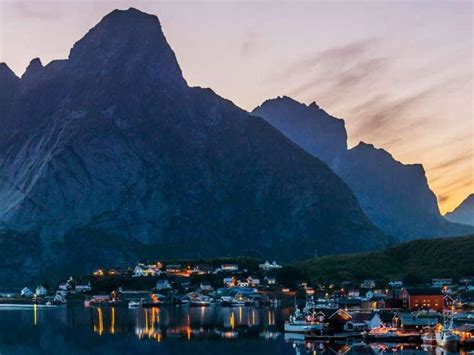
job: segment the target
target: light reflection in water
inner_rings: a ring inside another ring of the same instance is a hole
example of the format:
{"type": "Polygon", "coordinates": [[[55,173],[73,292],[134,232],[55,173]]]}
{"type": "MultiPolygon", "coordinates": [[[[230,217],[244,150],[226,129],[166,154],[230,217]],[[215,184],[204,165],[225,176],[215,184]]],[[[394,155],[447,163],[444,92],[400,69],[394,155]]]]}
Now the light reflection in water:
{"type": "Polygon", "coordinates": [[[34,325],[37,325],[37,304],[34,304],[33,308],[34,310],[34,325]]]}

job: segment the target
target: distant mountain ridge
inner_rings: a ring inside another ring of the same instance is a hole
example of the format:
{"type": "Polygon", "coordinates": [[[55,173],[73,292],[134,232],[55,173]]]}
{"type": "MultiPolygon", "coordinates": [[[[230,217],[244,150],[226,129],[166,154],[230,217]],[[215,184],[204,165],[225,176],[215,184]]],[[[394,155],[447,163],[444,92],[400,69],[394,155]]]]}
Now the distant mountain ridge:
{"type": "Polygon", "coordinates": [[[397,161],[386,151],[363,142],[347,151],[347,135],[344,125],[344,121],[331,116],[321,109],[314,103],[308,106],[285,96],[266,101],[251,112],[255,115],[262,117],[304,149],[327,163],[345,182],[355,194],[363,210],[373,223],[389,235],[401,240],[442,236],[453,236],[474,233],[471,227],[452,223],[444,219],[440,214],[436,197],[429,187],[422,164],[405,165],[397,161]]]}
{"type": "Polygon", "coordinates": [[[0,66],[0,92],[3,129],[0,136],[0,284],[50,278],[60,275],[89,272],[95,268],[134,262],[145,255],[157,258],[190,258],[235,255],[247,255],[289,260],[310,257],[316,250],[320,255],[378,249],[388,245],[390,241],[364,214],[351,190],[320,160],[307,153],[262,119],[256,118],[208,89],[188,87],[174,54],[166,40],[157,17],[130,9],[113,11],[74,45],[67,60],[56,60],[44,66],[35,58],[21,79],[12,76],[5,65],[0,66]]]}
{"type": "Polygon", "coordinates": [[[464,224],[474,226],[474,194],[470,194],[461,204],[452,211],[446,214],[445,217],[448,220],[452,222],[464,224]]]}

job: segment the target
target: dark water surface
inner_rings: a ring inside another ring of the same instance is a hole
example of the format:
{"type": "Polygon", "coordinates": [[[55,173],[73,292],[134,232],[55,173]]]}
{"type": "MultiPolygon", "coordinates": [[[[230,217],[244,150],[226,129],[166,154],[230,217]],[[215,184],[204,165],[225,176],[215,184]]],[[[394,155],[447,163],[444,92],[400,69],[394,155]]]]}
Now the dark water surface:
{"type": "Polygon", "coordinates": [[[288,317],[290,310],[286,309],[243,307],[236,308],[206,307],[167,307],[151,309],[103,308],[84,308],[79,305],[52,309],[24,310],[0,310],[0,354],[186,354],[299,354],[332,353],[373,354],[384,352],[390,354],[401,353],[412,354],[445,353],[440,349],[429,349],[399,344],[390,345],[376,344],[366,345],[362,343],[350,344],[328,344],[311,342],[285,337],[282,330],[284,320],[288,317]]]}

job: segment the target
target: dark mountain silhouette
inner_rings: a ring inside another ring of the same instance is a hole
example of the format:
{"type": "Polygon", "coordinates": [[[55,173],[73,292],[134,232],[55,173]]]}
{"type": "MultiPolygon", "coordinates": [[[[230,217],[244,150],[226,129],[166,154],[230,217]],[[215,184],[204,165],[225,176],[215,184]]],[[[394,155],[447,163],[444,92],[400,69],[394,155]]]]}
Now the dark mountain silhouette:
{"type": "Polygon", "coordinates": [[[267,256],[286,260],[311,257],[316,249],[320,255],[382,248],[390,241],[365,216],[351,190],[322,162],[304,151],[262,119],[254,117],[207,89],[188,87],[173,52],[166,41],[157,18],[134,9],[113,11],[74,45],[67,60],[53,61],[44,67],[38,59],[33,61],[21,79],[11,76],[5,66],[1,67],[1,86],[9,87],[5,100],[2,94],[5,129],[0,137],[0,226],[0,284],[90,271],[97,267],[115,265],[144,258],[164,258],[235,255],[267,256]]]}
{"type": "Polygon", "coordinates": [[[453,236],[474,233],[472,228],[446,221],[440,214],[435,194],[429,188],[422,164],[406,165],[398,162],[386,151],[362,142],[351,150],[346,150],[347,135],[344,126],[344,121],[330,116],[314,103],[307,106],[287,97],[280,97],[265,102],[254,110],[253,114],[262,117],[299,145],[310,153],[326,162],[347,184],[356,195],[363,210],[373,223],[389,235],[401,240],[442,236],[453,236]]]}
{"type": "Polygon", "coordinates": [[[445,217],[448,220],[453,222],[458,223],[474,226],[474,194],[470,194],[461,204],[452,211],[446,214],[445,217]]]}

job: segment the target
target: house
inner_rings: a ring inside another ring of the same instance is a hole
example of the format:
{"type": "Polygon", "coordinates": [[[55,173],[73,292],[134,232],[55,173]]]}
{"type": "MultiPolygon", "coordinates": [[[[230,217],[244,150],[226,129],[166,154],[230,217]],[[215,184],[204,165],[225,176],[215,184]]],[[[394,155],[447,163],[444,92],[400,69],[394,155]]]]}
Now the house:
{"type": "Polygon", "coordinates": [[[231,287],[235,286],[235,278],[233,277],[227,277],[223,278],[223,284],[227,287],[231,287]]]}
{"type": "Polygon", "coordinates": [[[40,285],[40,286],[37,287],[35,291],[35,295],[38,296],[45,296],[49,293],[48,292],[45,287],[44,287],[40,285]]]}
{"type": "Polygon", "coordinates": [[[393,322],[395,326],[399,328],[410,329],[421,329],[425,327],[432,327],[438,324],[440,320],[440,315],[438,312],[430,311],[421,311],[417,312],[410,313],[406,312],[396,312],[393,322]]]}
{"type": "Polygon", "coordinates": [[[184,270],[183,269],[182,265],[178,264],[170,264],[166,266],[166,272],[169,273],[173,274],[174,273],[180,273],[184,270]]]}
{"type": "Polygon", "coordinates": [[[455,301],[455,299],[450,295],[449,294],[445,294],[443,298],[444,300],[444,306],[445,308],[449,308],[453,306],[455,301]]]}
{"type": "Polygon", "coordinates": [[[352,319],[352,317],[349,313],[342,309],[332,308],[319,308],[314,311],[313,316],[319,323],[324,323],[324,327],[326,331],[338,333],[344,331],[346,323],[352,319]]]}
{"type": "Polygon", "coordinates": [[[267,285],[272,285],[276,284],[276,279],[273,277],[265,277],[264,280],[265,281],[267,285]]]}
{"type": "Polygon", "coordinates": [[[240,287],[249,287],[250,285],[249,281],[247,280],[249,279],[242,279],[237,281],[237,286],[240,287]]]}
{"type": "Polygon", "coordinates": [[[392,280],[387,284],[392,288],[399,288],[403,287],[403,282],[400,280],[392,280]]]}
{"type": "Polygon", "coordinates": [[[374,328],[380,327],[382,325],[382,321],[380,315],[376,312],[359,312],[352,315],[352,319],[348,320],[345,325],[344,330],[349,332],[358,331],[370,330],[374,328]]]}
{"type": "Polygon", "coordinates": [[[221,266],[221,270],[224,271],[232,272],[240,270],[237,264],[222,264],[221,266]]]}
{"type": "Polygon", "coordinates": [[[276,270],[282,268],[282,266],[277,264],[276,261],[274,261],[271,263],[267,262],[269,261],[264,261],[266,262],[262,264],[259,264],[259,266],[262,270],[267,271],[276,270]]]}
{"type": "Polygon", "coordinates": [[[205,264],[198,264],[200,265],[196,265],[192,268],[191,273],[201,275],[209,274],[214,272],[214,268],[212,266],[205,264]]]}
{"type": "Polygon", "coordinates": [[[145,272],[145,268],[144,265],[138,264],[140,265],[135,266],[134,271],[133,269],[132,277],[142,277],[146,276],[145,272]]]}
{"type": "Polygon", "coordinates": [[[373,310],[380,309],[384,309],[385,307],[385,302],[387,297],[385,294],[381,293],[374,292],[370,290],[366,293],[365,301],[364,299],[362,303],[362,308],[365,309],[369,309],[373,310]]]}
{"type": "Polygon", "coordinates": [[[205,291],[213,291],[214,289],[210,284],[205,282],[201,282],[200,286],[200,290],[205,291]]]}
{"type": "Polygon", "coordinates": [[[362,284],[361,283],[360,288],[365,289],[371,289],[375,288],[375,280],[367,279],[368,280],[364,280],[362,284]]]}
{"type": "Polygon", "coordinates": [[[254,287],[260,285],[260,279],[255,277],[249,276],[247,279],[247,281],[249,285],[250,286],[254,287]]]}
{"type": "Polygon", "coordinates": [[[427,287],[423,287],[419,288],[403,288],[400,293],[399,297],[403,302],[403,308],[407,309],[411,311],[421,309],[430,309],[438,311],[442,310],[444,306],[444,296],[439,288],[427,287]]]}
{"type": "Polygon", "coordinates": [[[168,280],[164,279],[160,279],[162,280],[157,280],[155,287],[155,289],[159,291],[168,290],[172,289],[172,287],[168,280]]]}
{"type": "Polygon", "coordinates": [[[349,309],[361,309],[362,303],[362,302],[361,298],[341,298],[337,300],[338,306],[340,308],[342,308],[346,310],[349,309]]]}
{"type": "Polygon", "coordinates": [[[435,287],[441,287],[448,286],[452,285],[452,281],[453,282],[451,278],[436,278],[432,279],[432,286],[435,287]]]}
{"type": "Polygon", "coordinates": [[[92,289],[91,284],[89,281],[88,284],[76,284],[75,289],[76,293],[83,293],[90,292],[92,289]]]}
{"type": "Polygon", "coordinates": [[[460,344],[463,345],[468,345],[465,343],[473,344],[474,342],[474,325],[472,324],[463,324],[453,329],[453,333],[459,336],[460,338],[460,344]]]}
{"type": "Polygon", "coordinates": [[[348,291],[347,294],[349,298],[355,298],[360,297],[360,291],[356,289],[352,289],[348,291]]]}
{"type": "Polygon", "coordinates": [[[96,277],[100,277],[105,275],[105,273],[103,269],[99,269],[95,271],[94,270],[93,276],[96,277]]]}

